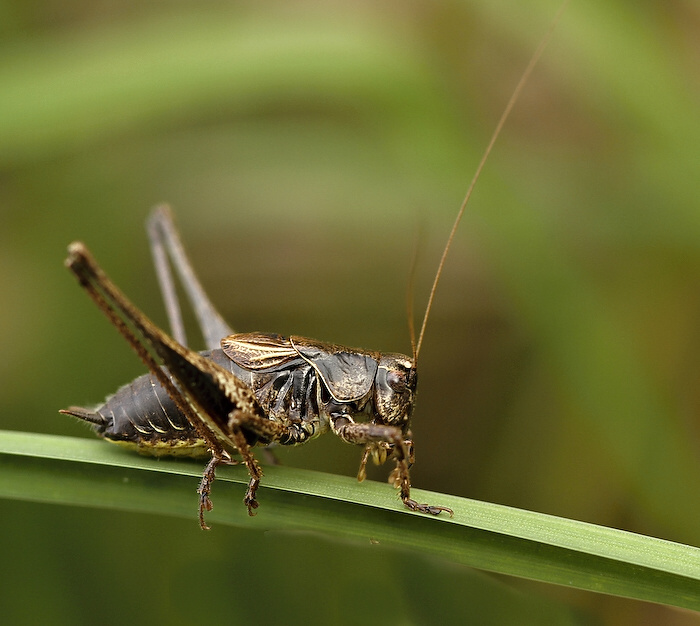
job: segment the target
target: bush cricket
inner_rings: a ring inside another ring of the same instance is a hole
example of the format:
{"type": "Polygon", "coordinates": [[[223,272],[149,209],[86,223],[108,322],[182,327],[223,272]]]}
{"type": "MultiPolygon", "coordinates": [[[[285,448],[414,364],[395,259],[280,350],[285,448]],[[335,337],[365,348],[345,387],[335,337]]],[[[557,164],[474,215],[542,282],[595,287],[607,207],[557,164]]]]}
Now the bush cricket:
{"type": "Polygon", "coordinates": [[[418,502],[411,497],[410,468],[415,460],[410,423],[416,395],[418,358],[433,301],[445,260],[475,184],[508,115],[552,33],[562,11],[563,5],[525,70],[500,119],[474,175],[448,237],[431,289],[417,341],[411,324],[412,355],[390,354],[345,347],[302,337],[260,333],[234,333],[210,301],[188,261],[168,207],[160,206],[153,211],[146,226],[172,335],[165,333],[136,308],[105,274],[82,242],[71,243],[66,263],[87,293],[132,347],[151,372],[122,387],[95,410],[73,406],[61,411],[91,423],[99,436],[150,455],[175,455],[210,458],[198,488],[200,527],[208,529],[204,516],[213,507],[209,497],[217,465],[244,463],[250,478],[243,502],[252,516],[258,507],[256,494],[263,472],[252,451],[255,446],[302,444],[329,430],[346,442],[364,447],[357,479],[363,481],[369,458],[376,463],[395,462],[388,481],[395,486],[404,505],[410,510],[435,515],[454,512],[446,507],[418,502]],[[208,350],[198,353],[187,347],[172,268],[174,268],[194,311],[208,350]]]}

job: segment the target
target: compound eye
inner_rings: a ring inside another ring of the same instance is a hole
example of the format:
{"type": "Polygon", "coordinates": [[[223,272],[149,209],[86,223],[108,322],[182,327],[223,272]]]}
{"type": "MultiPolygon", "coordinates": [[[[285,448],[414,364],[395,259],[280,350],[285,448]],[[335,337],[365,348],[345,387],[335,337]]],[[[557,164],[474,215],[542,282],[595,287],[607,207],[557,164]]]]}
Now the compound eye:
{"type": "Polygon", "coordinates": [[[387,373],[386,380],[389,386],[396,392],[401,393],[405,391],[407,386],[406,377],[406,373],[393,370],[387,373]]]}

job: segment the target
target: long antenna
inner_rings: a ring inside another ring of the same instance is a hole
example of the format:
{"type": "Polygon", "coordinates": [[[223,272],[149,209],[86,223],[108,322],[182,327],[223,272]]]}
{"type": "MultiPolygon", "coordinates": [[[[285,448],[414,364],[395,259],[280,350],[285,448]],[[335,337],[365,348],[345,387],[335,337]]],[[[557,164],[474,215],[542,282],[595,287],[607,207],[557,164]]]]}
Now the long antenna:
{"type": "Polygon", "coordinates": [[[476,183],[496,141],[514,105],[521,93],[533,69],[539,60],[553,33],[567,5],[569,0],[564,0],[543,38],[533,54],[507,104],[492,135],[487,147],[480,161],[450,232],[447,242],[443,251],[431,289],[418,340],[413,351],[413,365],[416,366],[418,357],[422,344],[429,314],[432,307],[435,294],[443,269],[445,261],[457,230],[470,199],[476,183]]]}

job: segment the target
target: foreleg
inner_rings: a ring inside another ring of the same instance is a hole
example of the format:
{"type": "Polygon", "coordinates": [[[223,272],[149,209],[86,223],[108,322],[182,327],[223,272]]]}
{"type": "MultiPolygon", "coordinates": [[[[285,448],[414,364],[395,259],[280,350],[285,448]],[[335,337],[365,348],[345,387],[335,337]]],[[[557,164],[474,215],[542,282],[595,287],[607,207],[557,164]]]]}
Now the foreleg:
{"type": "MultiPolygon", "coordinates": [[[[435,515],[443,511],[448,512],[452,517],[453,511],[447,507],[435,506],[419,503],[410,497],[410,489],[411,485],[409,469],[413,461],[413,444],[411,440],[404,438],[404,434],[400,428],[394,426],[369,423],[355,423],[349,416],[341,415],[331,419],[331,426],[334,433],[347,443],[369,446],[375,445],[386,446],[390,449],[397,465],[390,475],[390,480],[399,490],[401,499],[406,507],[412,510],[435,515]]],[[[362,460],[358,479],[364,478],[364,466],[368,458],[371,448],[366,448],[362,460]]]]}

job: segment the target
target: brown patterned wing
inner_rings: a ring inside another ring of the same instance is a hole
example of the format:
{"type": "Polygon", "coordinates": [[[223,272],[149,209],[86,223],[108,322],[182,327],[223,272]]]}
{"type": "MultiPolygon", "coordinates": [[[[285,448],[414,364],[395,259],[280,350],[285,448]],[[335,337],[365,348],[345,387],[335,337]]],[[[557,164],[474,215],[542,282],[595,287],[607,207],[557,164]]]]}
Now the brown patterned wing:
{"type": "Polygon", "coordinates": [[[253,371],[258,371],[279,368],[300,357],[289,338],[276,334],[252,332],[235,334],[228,336],[221,340],[221,347],[224,353],[235,363],[242,368],[253,371]]]}

